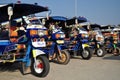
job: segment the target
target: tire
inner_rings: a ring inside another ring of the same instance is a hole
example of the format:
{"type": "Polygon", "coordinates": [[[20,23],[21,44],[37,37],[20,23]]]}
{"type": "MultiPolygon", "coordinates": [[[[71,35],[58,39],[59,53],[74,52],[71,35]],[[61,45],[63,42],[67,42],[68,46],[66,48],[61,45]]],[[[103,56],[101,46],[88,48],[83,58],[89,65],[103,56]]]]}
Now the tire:
{"type": "Polygon", "coordinates": [[[48,75],[50,68],[49,60],[48,60],[46,56],[44,56],[40,55],[36,57],[37,68],[36,66],[35,68],[35,63],[34,59],[32,60],[31,67],[31,73],[36,76],[39,77],[46,77],[48,75]]]}
{"type": "Polygon", "coordinates": [[[61,56],[57,55],[57,60],[59,64],[64,64],[65,65],[69,63],[70,59],[70,55],[67,50],[62,50],[61,52],[61,56]]]}
{"type": "Polygon", "coordinates": [[[114,56],[119,56],[120,55],[120,51],[118,47],[116,48],[116,52],[113,51],[114,56]]]}
{"type": "Polygon", "coordinates": [[[87,47],[82,51],[81,56],[83,59],[87,60],[91,59],[92,55],[92,52],[90,48],[88,47],[87,47]]]}
{"type": "Polygon", "coordinates": [[[105,48],[103,47],[100,48],[96,50],[96,55],[99,57],[103,57],[106,53],[105,48]]]}
{"type": "Polygon", "coordinates": [[[112,48],[108,49],[108,53],[112,54],[114,50],[115,49],[112,48]]]}

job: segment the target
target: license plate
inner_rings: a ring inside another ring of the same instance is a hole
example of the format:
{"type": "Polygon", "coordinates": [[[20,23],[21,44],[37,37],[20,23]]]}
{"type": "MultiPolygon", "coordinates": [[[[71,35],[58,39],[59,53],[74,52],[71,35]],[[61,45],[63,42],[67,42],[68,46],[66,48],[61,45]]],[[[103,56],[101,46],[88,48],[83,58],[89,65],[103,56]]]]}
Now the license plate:
{"type": "Polygon", "coordinates": [[[32,45],[35,47],[46,47],[46,42],[44,41],[38,41],[36,42],[32,42],[32,45]]]}

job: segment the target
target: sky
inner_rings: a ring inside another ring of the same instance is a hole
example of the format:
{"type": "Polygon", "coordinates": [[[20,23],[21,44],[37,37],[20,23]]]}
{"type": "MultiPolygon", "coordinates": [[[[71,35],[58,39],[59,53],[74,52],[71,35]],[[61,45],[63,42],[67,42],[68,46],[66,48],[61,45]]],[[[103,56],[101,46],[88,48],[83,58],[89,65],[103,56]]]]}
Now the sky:
{"type": "MultiPolygon", "coordinates": [[[[22,4],[23,3],[29,3],[33,4],[34,3],[38,3],[38,5],[45,6],[46,6],[51,10],[52,10],[51,16],[63,16],[67,17],[82,16],[86,18],[92,23],[96,23],[102,25],[116,25],[120,24],[120,0],[20,0],[22,4]]],[[[0,0],[0,4],[7,3],[17,2],[19,0],[0,0]]]]}

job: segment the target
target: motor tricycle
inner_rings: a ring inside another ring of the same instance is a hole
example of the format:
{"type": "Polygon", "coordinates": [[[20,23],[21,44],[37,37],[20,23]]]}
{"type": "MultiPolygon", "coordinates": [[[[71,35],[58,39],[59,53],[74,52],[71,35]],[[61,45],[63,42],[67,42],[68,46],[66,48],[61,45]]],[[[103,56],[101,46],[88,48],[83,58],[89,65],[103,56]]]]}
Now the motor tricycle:
{"type": "Polygon", "coordinates": [[[106,53],[105,49],[103,44],[100,43],[96,40],[92,40],[88,42],[90,43],[89,44],[92,50],[93,54],[95,54],[99,57],[103,57],[106,53]]]}
{"type": "Polygon", "coordinates": [[[50,67],[49,62],[49,61],[45,52],[41,51],[38,47],[42,45],[40,44],[44,44],[40,41],[36,41],[36,43],[34,43],[34,39],[41,39],[41,35],[38,32],[43,30],[45,28],[42,25],[38,24],[32,24],[29,20],[28,18],[22,16],[25,16],[39,12],[46,11],[48,11],[48,9],[44,7],[36,5],[30,4],[10,4],[0,7],[1,17],[0,21],[1,23],[1,27],[0,33],[1,31],[0,38],[0,63],[10,63],[19,62],[21,63],[22,69],[23,74],[25,74],[29,66],[32,74],[39,77],[44,77],[48,75],[50,67]],[[6,35],[8,36],[1,36],[3,35],[7,34],[6,35]],[[8,16],[7,13],[7,8],[8,10],[8,16]],[[9,20],[8,22],[3,22],[6,21],[9,20]],[[10,17],[9,18],[9,19],[6,18],[10,17]],[[36,31],[35,33],[33,32],[36,31]],[[33,10],[30,10],[31,9],[33,10]],[[22,11],[24,12],[21,12],[22,11]],[[21,19],[18,19],[19,18],[21,19]],[[6,26],[8,27],[5,27],[6,26]],[[2,34],[3,33],[5,34],[2,34]]]}
{"type": "MultiPolygon", "coordinates": [[[[73,36],[69,39],[71,40],[67,41],[66,42],[67,45],[66,45],[68,49],[68,50],[71,54],[71,56],[81,56],[83,59],[88,60],[92,57],[92,53],[90,47],[88,43],[88,40],[87,39],[83,39],[81,35],[80,33],[79,35],[79,30],[77,29],[75,29],[75,33],[74,32],[70,34],[72,34],[73,36]],[[76,34],[76,30],[77,31],[77,35],[75,35],[73,34],[76,34]]],[[[73,31],[74,31],[74,30],[73,29],[73,31]]]]}
{"type": "Polygon", "coordinates": [[[105,39],[105,44],[104,42],[105,50],[109,53],[111,53],[115,55],[115,56],[120,55],[120,52],[119,45],[116,40],[111,41],[111,39],[109,38],[107,39],[105,39]]]}
{"type": "Polygon", "coordinates": [[[103,42],[104,42],[104,46],[107,53],[111,53],[117,56],[118,55],[120,54],[120,50],[119,41],[119,28],[114,26],[110,26],[108,25],[106,26],[102,26],[101,29],[102,33],[103,31],[104,38],[105,38],[103,42]]]}
{"type": "Polygon", "coordinates": [[[68,64],[68,63],[70,60],[70,56],[66,49],[64,45],[64,41],[65,35],[60,29],[53,29],[50,34],[47,40],[46,39],[47,47],[46,48],[42,48],[40,49],[49,55],[49,59],[52,60],[56,60],[57,58],[57,62],[61,64],[68,64]]]}
{"type": "Polygon", "coordinates": [[[92,54],[90,48],[88,44],[88,40],[87,42],[86,39],[85,40],[82,36],[88,37],[88,35],[89,34],[85,35],[84,34],[88,33],[87,32],[83,30],[83,27],[81,30],[81,26],[80,28],[79,23],[87,22],[87,19],[83,17],[74,17],[72,18],[67,20],[66,23],[69,29],[69,33],[67,30],[68,40],[67,38],[65,42],[65,46],[66,46],[68,51],[71,55],[71,56],[75,57],[73,56],[81,56],[82,58],[87,60],[91,58],[92,56],[92,54]]]}
{"type": "Polygon", "coordinates": [[[84,25],[83,26],[87,31],[88,29],[89,35],[89,39],[88,37],[89,41],[89,44],[92,50],[93,54],[95,54],[99,57],[103,57],[106,53],[104,46],[103,42],[104,44],[104,38],[102,34],[100,28],[102,27],[100,25],[96,24],[89,24],[91,23],[84,25]]]}
{"type": "Polygon", "coordinates": [[[93,31],[93,33],[89,35],[89,44],[92,50],[93,54],[95,54],[99,57],[103,57],[106,53],[104,46],[105,45],[96,39],[96,35],[93,31]]]}
{"type": "Polygon", "coordinates": [[[70,55],[66,49],[66,47],[64,45],[64,41],[65,35],[60,26],[63,26],[60,24],[63,24],[65,22],[66,18],[61,16],[50,16],[49,19],[46,20],[45,25],[46,26],[48,27],[48,31],[49,35],[48,33],[48,38],[46,39],[47,47],[43,48],[40,49],[49,55],[49,60],[51,61],[55,61],[61,64],[68,64],[68,63],[70,60],[70,55]]]}

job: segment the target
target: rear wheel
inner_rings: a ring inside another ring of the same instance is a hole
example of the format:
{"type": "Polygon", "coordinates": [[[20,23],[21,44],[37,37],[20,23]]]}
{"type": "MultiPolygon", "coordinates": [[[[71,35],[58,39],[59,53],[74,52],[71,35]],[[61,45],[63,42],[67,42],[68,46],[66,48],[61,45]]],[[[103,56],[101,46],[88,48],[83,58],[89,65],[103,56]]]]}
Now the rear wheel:
{"type": "Polygon", "coordinates": [[[61,55],[58,55],[57,58],[58,63],[66,65],[66,63],[67,65],[70,60],[70,55],[67,50],[62,50],[61,53],[61,55]]]}
{"type": "Polygon", "coordinates": [[[31,73],[36,76],[39,77],[44,77],[48,75],[50,67],[49,61],[46,56],[42,56],[40,55],[36,57],[36,63],[33,58],[33,61],[32,59],[31,69],[31,73]]]}
{"type": "Polygon", "coordinates": [[[88,60],[92,57],[92,52],[89,47],[87,47],[82,51],[81,56],[83,59],[88,60]]]}
{"type": "Polygon", "coordinates": [[[116,47],[113,52],[114,56],[119,56],[120,55],[120,51],[118,47],[116,47]]]}

